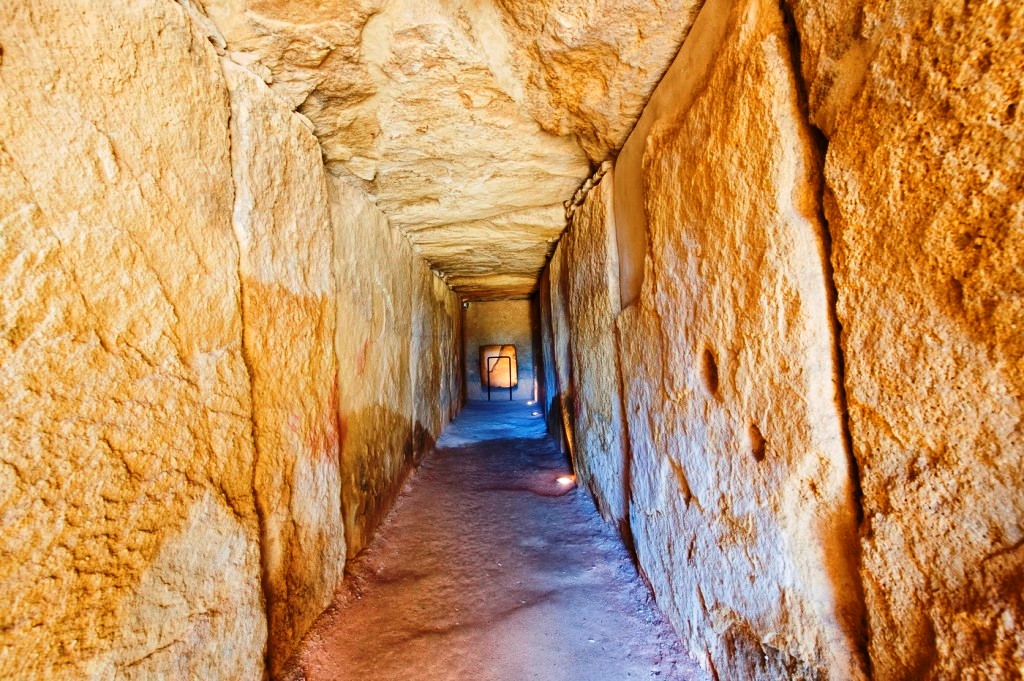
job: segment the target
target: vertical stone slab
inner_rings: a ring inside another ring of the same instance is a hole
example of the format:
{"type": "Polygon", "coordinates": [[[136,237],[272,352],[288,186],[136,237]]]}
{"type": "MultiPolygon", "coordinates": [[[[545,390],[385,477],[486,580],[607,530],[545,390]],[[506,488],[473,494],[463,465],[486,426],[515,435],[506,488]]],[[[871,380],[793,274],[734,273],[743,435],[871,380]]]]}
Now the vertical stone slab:
{"type": "Polygon", "coordinates": [[[438,351],[440,355],[442,419],[438,435],[444,428],[461,410],[465,397],[463,389],[463,317],[460,297],[446,285],[443,279],[435,277],[433,281],[434,295],[440,306],[440,318],[438,338],[438,351]]]}
{"type": "Polygon", "coordinates": [[[278,673],[314,620],[328,606],[345,567],[345,540],[341,514],[336,368],[334,349],[336,304],[333,268],[333,236],[326,177],[317,140],[307,126],[253,73],[225,59],[224,67],[231,96],[232,165],[235,184],[234,229],[239,244],[245,355],[252,380],[256,465],[254,483],[260,517],[263,583],[269,622],[269,662],[272,673],[278,673]]]}
{"type": "MultiPolygon", "coordinates": [[[[669,76],[700,81],[662,85],[692,92],[685,109],[663,109],[651,125],[643,152],[643,182],[650,249],[640,302],[621,316],[619,325],[633,459],[631,520],[640,562],[659,600],[692,651],[722,679],[859,678],[864,672],[858,646],[862,620],[856,568],[856,524],[848,457],[843,438],[828,301],[813,148],[801,116],[781,12],[775,3],[759,0],[711,1],[702,11],[692,34],[702,31],[702,21],[719,25],[723,37],[707,75],[675,71],[669,76]]],[[[693,60],[685,44],[678,60],[693,60]]]]}
{"type": "Polygon", "coordinates": [[[337,285],[337,322],[334,348],[337,356],[342,478],[342,508],[349,557],[361,551],[394,502],[409,472],[461,406],[461,307],[457,296],[429,269],[399,230],[395,229],[364,193],[336,178],[328,178],[334,237],[334,268],[337,285]]]}
{"type": "Polygon", "coordinates": [[[180,5],[162,0],[97,4],[82,0],[16,0],[0,5],[0,464],[0,676],[7,679],[157,678],[262,679],[266,628],[260,589],[259,529],[252,490],[253,452],[249,380],[243,359],[237,248],[231,230],[232,193],[228,100],[217,58],[208,42],[192,30],[180,5]]]}
{"type": "Polygon", "coordinates": [[[613,179],[610,170],[587,195],[585,201],[574,214],[569,228],[559,243],[570,266],[567,273],[568,304],[571,309],[569,325],[574,404],[577,471],[594,495],[603,516],[612,522],[623,523],[628,516],[628,469],[625,421],[622,412],[615,321],[620,305],[613,207],[613,179]]]}
{"type": "Polygon", "coordinates": [[[570,345],[572,341],[569,318],[568,277],[565,250],[560,243],[551,258],[547,270],[549,278],[552,346],[553,351],[552,360],[557,387],[558,403],[556,410],[560,415],[562,430],[575,467],[575,435],[574,431],[575,415],[574,411],[575,401],[570,345]]]}
{"type": "Polygon", "coordinates": [[[828,187],[826,213],[832,233],[851,432],[862,481],[865,518],[863,575],[869,618],[871,660],[876,678],[1017,678],[1024,666],[1024,267],[1024,7],[1019,3],[886,3],[872,0],[859,7],[847,2],[794,2],[814,120],[829,137],[825,174],[828,187]]]}
{"type": "Polygon", "coordinates": [[[416,271],[413,299],[413,314],[410,362],[412,371],[413,420],[415,459],[417,463],[430,451],[445,425],[450,421],[457,407],[460,392],[456,387],[453,393],[452,372],[458,377],[459,366],[450,364],[452,358],[462,356],[457,350],[462,341],[454,320],[462,318],[457,295],[422,261],[417,258],[414,267],[416,271]]]}
{"type": "Polygon", "coordinates": [[[410,360],[412,400],[412,416],[414,461],[418,462],[432,446],[436,431],[434,425],[439,417],[441,386],[441,378],[435,340],[438,334],[438,306],[434,298],[432,281],[435,277],[428,267],[419,267],[414,274],[414,282],[411,327],[410,360]]]}
{"type": "Polygon", "coordinates": [[[552,323],[550,266],[545,268],[541,275],[537,291],[537,303],[539,310],[540,340],[542,379],[542,391],[541,398],[548,432],[562,447],[563,443],[561,428],[561,411],[554,357],[554,341],[552,323]]]}
{"type": "Polygon", "coordinates": [[[361,191],[332,178],[330,182],[331,208],[335,234],[335,268],[338,310],[335,346],[338,359],[338,393],[342,450],[342,503],[349,557],[359,553],[394,501],[414,461],[412,377],[410,357],[416,257],[411,246],[361,191]]]}

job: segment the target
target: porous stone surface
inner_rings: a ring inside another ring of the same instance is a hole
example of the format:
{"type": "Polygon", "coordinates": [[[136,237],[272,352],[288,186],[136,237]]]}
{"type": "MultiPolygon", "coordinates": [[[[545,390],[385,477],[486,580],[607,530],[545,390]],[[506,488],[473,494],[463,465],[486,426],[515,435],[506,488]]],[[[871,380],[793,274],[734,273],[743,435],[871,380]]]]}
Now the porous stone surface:
{"type": "Polygon", "coordinates": [[[338,307],[335,346],[338,364],[338,406],[340,426],[342,480],[342,509],[349,557],[359,553],[394,501],[406,477],[424,451],[424,443],[436,438],[447,419],[437,420],[461,406],[462,399],[456,364],[441,358],[459,357],[461,305],[451,289],[426,285],[423,277],[434,276],[400,231],[389,226],[387,219],[361,191],[335,178],[329,178],[329,193],[334,232],[334,260],[338,307]],[[425,327],[437,343],[437,352],[423,352],[425,327]],[[437,413],[425,405],[430,399],[437,402],[437,413]],[[441,377],[434,392],[432,376],[441,377]]]}
{"type": "Polygon", "coordinates": [[[430,451],[441,432],[460,409],[462,401],[462,311],[459,299],[438,275],[421,263],[416,268],[415,290],[413,294],[415,310],[413,315],[410,357],[412,375],[414,447],[417,462],[430,451]]]}
{"type": "Polygon", "coordinates": [[[337,390],[334,344],[337,308],[333,267],[333,239],[327,180],[318,143],[307,126],[252,72],[226,59],[224,69],[231,96],[231,135],[235,198],[232,222],[239,245],[244,352],[252,383],[253,427],[256,455],[253,483],[260,516],[264,596],[269,627],[268,658],[271,674],[277,674],[315,618],[327,607],[344,570],[346,547],[341,511],[337,390]]]}
{"type": "Polygon", "coordinates": [[[574,214],[569,228],[560,241],[558,249],[572,265],[567,274],[569,352],[571,357],[575,422],[577,472],[594,496],[603,517],[619,525],[628,518],[628,488],[629,482],[625,420],[623,416],[615,328],[615,320],[619,311],[618,269],[612,201],[613,193],[612,172],[605,172],[600,181],[586,196],[583,204],[574,214]]]}
{"type": "Polygon", "coordinates": [[[626,307],[639,299],[645,270],[645,255],[647,247],[647,217],[644,206],[646,188],[643,183],[642,167],[647,136],[653,124],[660,118],[688,108],[699,90],[696,86],[706,78],[707,71],[715,61],[728,13],[721,9],[714,12],[703,12],[699,30],[693,30],[688,34],[684,49],[679,51],[663,78],[648,100],[635,125],[616,156],[615,164],[619,171],[619,179],[615,184],[613,205],[614,209],[619,272],[619,287],[621,306],[626,307]]]}
{"type": "Polygon", "coordinates": [[[380,208],[455,289],[473,298],[522,297],[534,290],[536,278],[565,224],[561,205],[590,172],[590,160],[602,161],[625,137],[686,32],[699,0],[619,1],[589,0],[576,6],[505,0],[362,0],[337,4],[275,0],[202,0],[230,53],[267,79],[274,90],[313,122],[329,169],[372,194],[380,208]]]}
{"type": "MultiPolygon", "coordinates": [[[[513,84],[515,96],[546,131],[561,135],[575,134],[591,161],[598,164],[621,147],[662,74],[675,56],[704,0],[580,0],[571,3],[555,0],[495,0],[494,5],[504,30],[508,61],[514,80],[501,69],[491,67],[513,84]]],[[[487,3],[465,2],[464,6],[482,30],[492,21],[487,3]]]]}
{"type": "MultiPolygon", "coordinates": [[[[621,360],[632,449],[630,518],[639,560],[659,600],[693,654],[721,678],[863,678],[865,664],[858,647],[863,632],[856,557],[856,519],[848,453],[844,443],[828,301],[813,144],[801,115],[782,15],[776,2],[712,0],[702,11],[692,32],[721,38],[708,71],[671,71],[669,77],[693,80],[659,85],[690,93],[683,108],[662,110],[645,132],[642,179],[648,234],[647,269],[639,302],[620,315],[621,360]]],[[[685,44],[678,58],[692,64],[707,43],[685,44]]]]}
{"type": "Polygon", "coordinates": [[[44,0],[0,4],[0,415],[0,676],[6,679],[215,678],[262,679],[266,631],[260,583],[259,528],[252,486],[254,459],[250,382],[243,357],[238,252],[232,229],[232,180],[228,98],[218,58],[203,36],[194,33],[181,6],[161,0],[96,5],[85,0],[44,0]]]}
{"type": "Polygon", "coordinates": [[[549,308],[551,333],[551,364],[555,379],[554,386],[558,404],[553,406],[556,417],[561,419],[561,435],[576,468],[580,465],[576,462],[575,441],[575,392],[577,386],[573,379],[572,356],[570,352],[571,334],[568,285],[568,268],[564,251],[558,248],[551,258],[547,270],[549,278],[549,295],[547,303],[549,308]]]}
{"type": "Polygon", "coordinates": [[[152,0],[112,5],[100,14],[89,3],[49,0],[0,9],[0,328],[2,367],[0,449],[0,674],[5,678],[264,678],[266,660],[275,675],[335,590],[348,550],[358,551],[410,468],[461,405],[460,301],[357,189],[331,185],[311,123],[268,87],[244,55],[224,52],[216,29],[195,4],[152,0]]]}
{"type": "MultiPolygon", "coordinates": [[[[480,347],[491,345],[515,345],[517,362],[516,373],[517,384],[512,391],[512,399],[517,400],[533,400],[535,393],[535,367],[533,343],[534,331],[530,300],[512,300],[506,301],[472,302],[465,313],[465,357],[466,395],[469,400],[487,400],[486,383],[483,379],[480,358],[480,347]]],[[[509,400],[509,389],[492,388],[491,400],[509,400]]],[[[501,372],[506,371],[507,364],[501,363],[501,372]]],[[[507,374],[502,381],[507,385],[507,374]]]]}
{"type": "Polygon", "coordinates": [[[554,341],[552,324],[550,267],[545,267],[538,282],[535,306],[537,310],[537,322],[539,329],[539,350],[538,377],[539,387],[538,396],[543,415],[546,421],[548,432],[556,441],[561,449],[565,445],[561,429],[561,404],[555,370],[554,349],[554,341]]]}
{"type": "Polygon", "coordinates": [[[1021,74],[1024,69],[1024,7],[1017,3],[888,3],[793,2],[813,120],[828,136],[826,214],[834,241],[833,252],[853,449],[860,467],[865,519],[862,574],[869,618],[871,660],[875,678],[1017,678],[1024,667],[1024,432],[1022,417],[1024,389],[1024,121],[1021,74]]]}

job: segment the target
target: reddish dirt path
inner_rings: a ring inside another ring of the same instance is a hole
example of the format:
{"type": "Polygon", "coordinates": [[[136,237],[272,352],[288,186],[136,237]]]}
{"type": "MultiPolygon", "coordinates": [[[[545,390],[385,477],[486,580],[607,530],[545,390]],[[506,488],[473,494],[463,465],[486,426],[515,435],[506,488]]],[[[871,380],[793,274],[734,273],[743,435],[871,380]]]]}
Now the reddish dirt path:
{"type": "Polygon", "coordinates": [[[588,494],[555,480],[570,471],[543,429],[543,421],[524,403],[470,403],[422,466],[368,550],[357,561],[336,602],[314,627],[296,661],[291,678],[311,681],[348,680],[597,681],[703,679],[680,649],[673,633],[654,607],[614,529],[601,521],[588,494]]]}

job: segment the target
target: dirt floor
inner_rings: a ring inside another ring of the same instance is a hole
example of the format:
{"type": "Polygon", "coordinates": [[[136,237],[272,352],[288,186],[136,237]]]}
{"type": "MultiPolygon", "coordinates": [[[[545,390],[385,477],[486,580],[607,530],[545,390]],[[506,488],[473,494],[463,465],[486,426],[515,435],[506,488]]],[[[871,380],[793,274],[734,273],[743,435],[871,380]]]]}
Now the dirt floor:
{"type": "Polygon", "coordinates": [[[547,436],[537,409],[521,402],[471,402],[445,433],[415,476],[368,550],[351,565],[352,570],[335,603],[317,623],[294,662],[291,678],[311,681],[362,680],[584,681],[640,679],[704,679],[680,648],[672,631],[654,606],[615,530],[601,520],[588,493],[556,479],[572,473],[567,462],[547,436]]]}

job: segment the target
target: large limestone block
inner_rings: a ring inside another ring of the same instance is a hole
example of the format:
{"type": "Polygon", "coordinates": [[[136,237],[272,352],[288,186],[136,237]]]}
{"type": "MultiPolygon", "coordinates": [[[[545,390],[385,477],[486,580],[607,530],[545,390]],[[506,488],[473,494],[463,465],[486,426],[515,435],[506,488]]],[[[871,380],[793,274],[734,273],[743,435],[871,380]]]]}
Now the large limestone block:
{"type": "Polygon", "coordinates": [[[539,393],[540,402],[547,424],[548,433],[562,446],[561,421],[561,404],[555,370],[554,352],[554,340],[552,324],[550,266],[542,272],[537,286],[536,305],[538,309],[539,357],[538,367],[539,393]]]}
{"type": "Polygon", "coordinates": [[[253,452],[249,377],[243,359],[237,248],[231,228],[232,194],[228,99],[217,57],[205,39],[192,31],[181,5],[163,0],[97,5],[85,0],[16,0],[0,5],[0,346],[0,663],[0,676],[9,679],[203,678],[262,679],[266,629],[260,589],[259,529],[252,490],[253,452]]]}
{"type": "Polygon", "coordinates": [[[627,307],[639,298],[645,270],[645,255],[647,247],[647,217],[644,203],[645,191],[642,169],[647,137],[654,123],[663,117],[687,108],[700,91],[699,85],[706,79],[707,73],[716,60],[719,46],[727,29],[728,12],[722,11],[701,13],[699,27],[695,24],[683,46],[648,100],[628,137],[616,156],[615,165],[619,172],[615,186],[614,209],[619,268],[619,288],[622,307],[627,307]]]}
{"type": "Polygon", "coordinates": [[[224,66],[231,97],[232,160],[235,185],[234,228],[239,243],[245,354],[253,385],[253,415],[256,452],[255,489],[260,512],[264,592],[269,622],[269,661],[272,672],[277,674],[315,618],[328,606],[343,572],[346,552],[341,512],[336,367],[334,348],[336,306],[333,267],[333,237],[326,175],[322,164],[319,145],[305,123],[249,71],[225,59],[224,66]]]}
{"type": "Polygon", "coordinates": [[[418,461],[432,446],[437,435],[440,421],[442,384],[440,348],[441,334],[439,314],[444,302],[434,299],[433,280],[437,278],[428,268],[419,268],[414,273],[410,349],[410,368],[412,379],[412,412],[414,460],[418,461]]]}
{"type": "Polygon", "coordinates": [[[342,503],[349,557],[361,551],[391,506],[414,463],[437,432],[438,416],[425,401],[441,399],[433,390],[445,384],[449,411],[462,406],[457,353],[445,363],[431,358],[430,341],[424,334],[439,338],[441,346],[461,345],[460,307],[454,294],[425,280],[433,275],[405,238],[361,191],[333,178],[329,181],[332,219],[334,225],[338,315],[335,345],[338,361],[338,397],[341,437],[342,503]],[[415,423],[424,424],[417,449],[415,423]],[[424,383],[431,392],[427,395],[414,394],[424,383]],[[433,374],[443,371],[436,382],[433,374]]]}
{"type": "Polygon", "coordinates": [[[575,422],[575,385],[573,377],[572,355],[569,348],[573,341],[571,333],[568,285],[568,276],[569,266],[566,262],[566,256],[563,248],[557,248],[548,264],[551,338],[551,360],[555,381],[555,392],[558,396],[558,403],[555,407],[555,415],[561,419],[561,432],[575,467],[579,467],[576,461],[574,426],[575,422]]]}
{"type": "Polygon", "coordinates": [[[458,294],[451,290],[439,276],[432,280],[435,300],[439,302],[436,342],[439,355],[439,370],[441,374],[440,415],[441,420],[439,434],[461,409],[465,398],[463,386],[463,324],[462,302],[458,294]]]}
{"type": "MultiPolygon", "coordinates": [[[[712,0],[703,10],[690,36],[707,27],[722,37],[707,73],[675,72],[696,81],[666,86],[693,93],[684,109],[663,111],[651,124],[644,149],[642,180],[650,246],[641,300],[620,317],[621,356],[633,457],[631,521],[639,559],[661,603],[692,652],[723,679],[861,678],[864,663],[858,651],[862,622],[857,574],[857,537],[849,458],[843,437],[825,271],[823,228],[819,221],[813,144],[801,117],[783,19],[776,3],[759,0],[712,0]]],[[[678,59],[694,60],[685,45],[678,59]]]]}
{"type": "Polygon", "coordinates": [[[335,237],[335,270],[338,308],[335,348],[338,361],[338,397],[341,440],[342,506],[349,557],[361,551],[390,507],[414,459],[410,351],[414,255],[411,247],[399,232],[391,228],[383,214],[358,190],[332,178],[329,185],[335,237]]]}
{"type": "Polygon", "coordinates": [[[452,359],[462,356],[457,347],[461,344],[461,335],[454,320],[461,319],[460,301],[440,277],[421,262],[417,262],[413,295],[412,330],[410,357],[412,375],[414,459],[417,463],[431,448],[459,406],[459,388],[453,394],[452,372],[458,373],[458,365],[451,366],[452,359]]]}
{"type": "Polygon", "coordinates": [[[1021,108],[1024,55],[1024,7],[1019,3],[871,3],[856,11],[845,3],[800,2],[795,11],[808,58],[804,65],[812,97],[812,119],[830,135],[825,172],[829,191],[826,212],[832,234],[851,431],[862,480],[865,527],[863,576],[869,617],[871,659],[876,678],[1017,678],[1024,667],[1024,432],[1021,425],[1024,384],[1024,119],[1021,108]]]}
{"type": "Polygon", "coordinates": [[[625,419],[622,412],[619,371],[614,321],[619,311],[618,268],[612,200],[612,172],[605,172],[598,185],[588,193],[581,208],[574,213],[571,225],[559,244],[571,266],[567,274],[570,345],[574,403],[577,471],[592,491],[604,518],[621,524],[628,516],[628,469],[625,419]]]}

